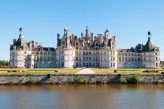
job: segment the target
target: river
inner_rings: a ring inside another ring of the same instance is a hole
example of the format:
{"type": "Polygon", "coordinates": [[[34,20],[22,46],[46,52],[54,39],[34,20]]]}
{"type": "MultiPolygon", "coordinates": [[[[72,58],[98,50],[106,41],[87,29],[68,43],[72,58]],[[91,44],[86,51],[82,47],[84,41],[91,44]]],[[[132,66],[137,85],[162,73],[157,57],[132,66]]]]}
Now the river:
{"type": "Polygon", "coordinates": [[[0,86],[0,109],[164,109],[164,85],[44,85],[42,86],[0,86]]]}

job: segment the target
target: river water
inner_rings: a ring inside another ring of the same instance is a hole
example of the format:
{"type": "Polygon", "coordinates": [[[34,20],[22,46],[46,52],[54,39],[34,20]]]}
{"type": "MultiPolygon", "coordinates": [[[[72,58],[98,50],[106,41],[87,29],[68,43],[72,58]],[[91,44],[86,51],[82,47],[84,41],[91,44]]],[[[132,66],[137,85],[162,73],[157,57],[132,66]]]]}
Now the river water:
{"type": "Polygon", "coordinates": [[[0,109],[164,109],[164,85],[46,85],[44,86],[0,86],[0,109]]]}

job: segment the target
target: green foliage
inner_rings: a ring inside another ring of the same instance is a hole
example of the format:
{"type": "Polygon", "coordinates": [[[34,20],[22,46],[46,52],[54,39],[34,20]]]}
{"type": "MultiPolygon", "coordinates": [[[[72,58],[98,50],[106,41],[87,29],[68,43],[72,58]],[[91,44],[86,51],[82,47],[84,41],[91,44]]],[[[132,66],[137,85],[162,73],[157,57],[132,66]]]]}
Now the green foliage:
{"type": "Polygon", "coordinates": [[[75,84],[85,84],[86,83],[86,79],[85,81],[84,79],[80,77],[76,77],[74,81],[75,84]]]}
{"type": "Polygon", "coordinates": [[[127,83],[130,84],[138,84],[141,80],[141,78],[139,76],[135,75],[131,76],[130,75],[127,79],[127,83]]]}
{"type": "Polygon", "coordinates": [[[154,83],[156,84],[160,84],[161,82],[161,80],[158,80],[154,83]]]}
{"type": "Polygon", "coordinates": [[[31,85],[35,83],[34,79],[30,78],[29,79],[29,80],[24,83],[30,85],[31,85]]]}
{"type": "Polygon", "coordinates": [[[8,68],[9,66],[9,62],[4,60],[0,60],[0,68],[8,68]]]}
{"type": "Polygon", "coordinates": [[[128,79],[124,78],[121,77],[120,79],[120,83],[123,84],[127,84],[127,80],[128,79]]]}

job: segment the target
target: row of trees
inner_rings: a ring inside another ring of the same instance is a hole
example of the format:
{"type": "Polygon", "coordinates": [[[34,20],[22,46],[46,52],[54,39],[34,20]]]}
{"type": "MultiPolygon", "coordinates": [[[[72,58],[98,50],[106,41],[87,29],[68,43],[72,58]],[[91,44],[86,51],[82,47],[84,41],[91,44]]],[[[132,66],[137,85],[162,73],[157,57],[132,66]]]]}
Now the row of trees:
{"type": "Polygon", "coordinates": [[[8,68],[9,66],[9,61],[1,60],[0,61],[0,68],[8,68]]]}

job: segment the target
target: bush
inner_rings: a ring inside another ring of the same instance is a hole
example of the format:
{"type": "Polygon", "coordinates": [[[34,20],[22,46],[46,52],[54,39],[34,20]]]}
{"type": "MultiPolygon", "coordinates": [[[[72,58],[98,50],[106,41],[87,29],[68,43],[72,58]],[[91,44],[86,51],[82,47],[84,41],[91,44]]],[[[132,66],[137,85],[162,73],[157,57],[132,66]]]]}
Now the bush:
{"type": "Polygon", "coordinates": [[[127,84],[127,80],[128,79],[124,78],[121,77],[120,79],[120,83],[123,84],[127,84]]]}
{"type": "Polygon", "coordinates": [[[29,80],[25,82],[25,84],[32,85],[35,81],[31,78],[29,78],[29,80]]]}
{"type": "Polygon", "coordinates": [[[155,84],[160,84],[161,82],[161,80],[157,80],[157,81],[153,83],[155,84]]]}
{"type": "Polygon", "coordinates": [[[140,82],[141,80],[139,76],[135,75],[133,76],[129,76],[127,79],[127,83],[130,84],[136,84],[140,82]]]}
{"type": "Polygon", "coordinates": [[[76,77],[74,81],[75,84],[85,84],[86,83],[86,79],[85,81],[84,79],[80,77],[76,77]]]}

